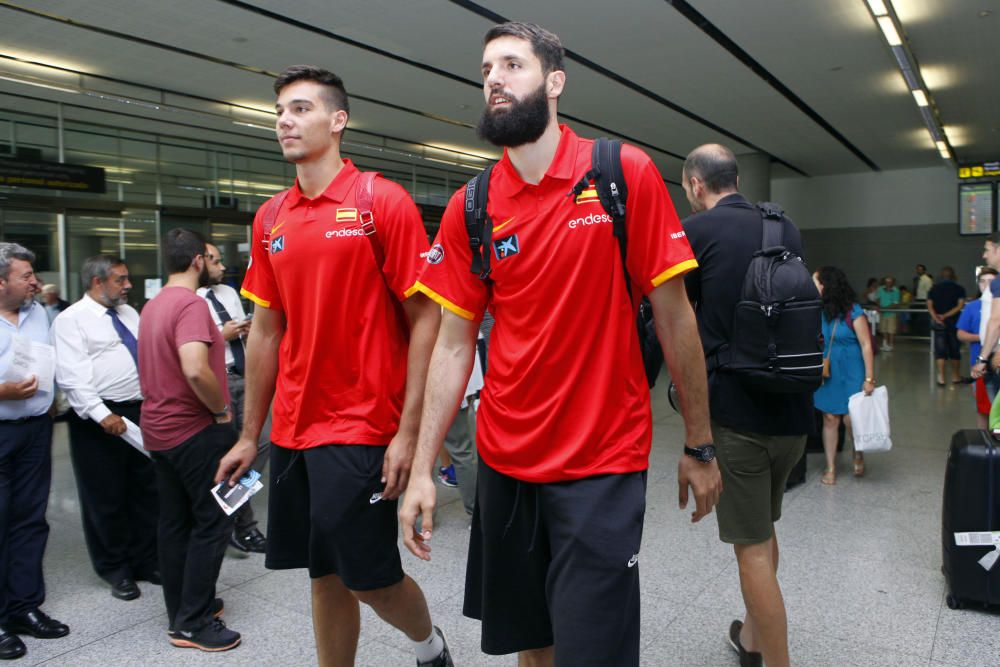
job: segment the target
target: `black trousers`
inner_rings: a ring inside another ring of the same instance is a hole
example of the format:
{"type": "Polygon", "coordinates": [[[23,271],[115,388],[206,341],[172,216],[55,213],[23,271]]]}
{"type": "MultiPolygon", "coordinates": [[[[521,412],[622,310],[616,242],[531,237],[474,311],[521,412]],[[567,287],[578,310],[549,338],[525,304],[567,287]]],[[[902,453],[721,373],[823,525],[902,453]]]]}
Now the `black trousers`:
{"type": "Polygon", "coordinates": [[[160,511],[158,527],[158,551],[163,590],[170,629],[196,632],[211,621],[210,606],[215,596],[215,586],[233,523],[211,496],[214,476],[221,458],[235,442],[237,435],[231,424],[213,424],[170,450],[153,452],[160,499],[160,511]]]}
{"type": "MultiPolygon", "coordinates": [[[[227,380],[230,396],[230,405],[233,416],[233,422],[237,431],[241,431],[243,424],[245,388],[245,380],[243,376],[229,372],[227,380]]],[[[258,443],[258,452],[257,457],[251,468],[262,473],[269,460],[271,422],[270,411],[262,429],[258,443]]],[[[250,499],[233,514],[235,525],[235,530],[238,535],[244,535],[258,526],[252,506],[252,499],[250,499]]]]}
{"type": "MultiPolygon", "coordinates": [[[[136,450],[120,437],[108,434],[93,419],[83,419],[71,410],[68,418],[71,459],[77,483],[85,540],[93,567],[97,574],[112,585],[124,578],[143,578],[158,569],[156,545],[158,499],[154,466],[151,460],[136,450]]],[[[139,425],[141,402],[119,403],[107,401],[105,405],[115,413],[139,425]]]]}
{"type": "Polygon", "coordinates": [[[47,414],[21,422],[0,422],[0,623],[6,623],[9,615],[34,609],[44,603],[45,595],[42,562],[50,528],[45,519],[51,480],[51,456],[52,422],[47,414]]]}

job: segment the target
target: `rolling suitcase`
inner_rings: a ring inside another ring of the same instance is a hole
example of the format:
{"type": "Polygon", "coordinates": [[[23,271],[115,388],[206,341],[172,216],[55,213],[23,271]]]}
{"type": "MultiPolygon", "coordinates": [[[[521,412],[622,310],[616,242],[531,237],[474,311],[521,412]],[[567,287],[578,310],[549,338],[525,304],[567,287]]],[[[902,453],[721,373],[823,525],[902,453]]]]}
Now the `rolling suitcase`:
{"type": "Polygon", "coordinates": [[[960,430],[953,435],[946,468],[942,516],[943,571],[948,589],[946,601],[950,609],[958,609],[971,604],[1000,605],[1000,500],[1000,445],[984,430],[960,430]]]}

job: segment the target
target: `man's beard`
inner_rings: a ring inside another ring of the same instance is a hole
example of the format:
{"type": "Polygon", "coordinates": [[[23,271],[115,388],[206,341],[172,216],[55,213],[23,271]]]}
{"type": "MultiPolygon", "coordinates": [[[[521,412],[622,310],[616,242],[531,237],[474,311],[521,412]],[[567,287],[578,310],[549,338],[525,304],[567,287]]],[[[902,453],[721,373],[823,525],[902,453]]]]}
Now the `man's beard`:
{"type": "Polygon", "coordinates": [[[98,299],[96,299],[100,304],[106,307],[113,308],[127,303],[128,291],[123,291],[116,297],[111,297],[107,290],[102,289],[98,299]]]}
{"type": "Polygon", "coordinates": [[[211,278],[208,268],[207,264],[205,264],[202,269],[199,275],[198,283],[199,287],[207,287],[213,285],[211,278]]]}
{"type": "Polygon", "coordinates": [[[511,148],[534,142],[541,137],[550,121],[550,114],[544,83],[538,89],[519,100],[511,98],[510,108],[506,110],[493,111],[487,102],[477,126],[477,135],[497,146],[511,148]]]}

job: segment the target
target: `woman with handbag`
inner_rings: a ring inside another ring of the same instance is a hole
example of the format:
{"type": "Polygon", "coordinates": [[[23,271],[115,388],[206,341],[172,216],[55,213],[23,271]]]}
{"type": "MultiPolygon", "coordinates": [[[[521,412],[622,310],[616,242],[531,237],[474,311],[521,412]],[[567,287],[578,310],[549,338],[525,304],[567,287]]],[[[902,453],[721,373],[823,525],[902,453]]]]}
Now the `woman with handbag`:
{"type": "MultiPolygon", "coordinates": [[[[837,452],[838,429],[842,419],[849,428],[848,398],[860,390],[869,396],[874,389],[874,359],[871,329],[861,307],[855,301],[856,295],[843,271],[835,267],[822,267],[812,276],[821,294],[823,307],[822,326],[824,341],[824,383],[814,394],[815,408],[823,413],[823,443],[827,466],[821,479],[823,484],[832,485],[836,483],[835,459],[837,452]]],[[[865,470],[864,453],[855,451],[853,464],[855,476],[862,476],[865,470]]]]}

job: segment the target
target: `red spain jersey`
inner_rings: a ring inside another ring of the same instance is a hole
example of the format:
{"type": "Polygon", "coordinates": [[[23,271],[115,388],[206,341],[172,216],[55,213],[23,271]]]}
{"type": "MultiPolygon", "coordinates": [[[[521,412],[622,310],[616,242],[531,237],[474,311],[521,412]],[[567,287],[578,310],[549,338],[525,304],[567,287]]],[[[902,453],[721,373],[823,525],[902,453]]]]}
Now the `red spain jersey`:
{"type": "MultiPolygon", "coordinates": [[[[477,447],[486,464],[504,474],[528,482],[556,482],[609,473],[646,470],[652,434],[650,400],[635,326],[637,298],[627,298],[618,240],[613,236],[612,221],[592,188],[574,196],[571,189],[591,167],[592,140],[582,139],[562,125],[562,137],[552,164],[538,186],[524,183],[505,154],[491,174],[488,209],[493,225],[490,286],[470,271],[471,256],[463,213],[464,187],[452,197],[416,288],[455,314],[475,322],[487,307],[496,319],[491,336],[488,365],[478,418],[477,447]]],[[[634,290],[645,292],[698,266],[659,172],[646,154],[633,146],[622,146],[622,163],[627,186],[627,263],[634,290]]]]}
{"type": "Polygon", "coordinates": [[[386,254],[381,274],[368,239],[361,233],[355,197],[359,170],[347,159],[344,166],[322,194],[307,200],[295,182],[277,216],[266,247],[263,241],[262,206],[253,223],[251,261],[240,293],[262,307],[283,311],[287,327],[279,349],[279,364],[272,420],[272,441],[286,448],[303,449],[328,444],[386,445],[397,432],[404,398],[408,347],[408,326],[398,303],[411,295],[427,240],[418,209],[402,186],[379,177],[375,182],[373,210],[377,233],[386,254]]]}

